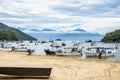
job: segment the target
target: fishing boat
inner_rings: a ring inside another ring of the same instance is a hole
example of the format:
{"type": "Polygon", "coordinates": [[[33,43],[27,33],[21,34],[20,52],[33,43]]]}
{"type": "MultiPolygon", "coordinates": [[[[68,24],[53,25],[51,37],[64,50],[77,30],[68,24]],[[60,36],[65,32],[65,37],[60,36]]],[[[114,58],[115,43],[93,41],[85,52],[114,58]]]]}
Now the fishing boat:
{"type": "Polygon", "coordinates": [[[58,51],[56,53],[56,55],[59,56],[81,56],[82,55],[82,51],[81,53],[82,49],[78,49],[78,47],[67,47],[63,49],[64,50],[58,51]]]}
{"type": "Polygon", "coordinates": [[[43,50],[45,51],[46,55],[56,55],[55,51],[52,51],[48,49],[43,50]]]}
{"type": "MultiPolygon", "coordinates": [[[[101,48],[101,53],[102,55],[100,56],[106,56],[107,57],[114,56],[114,55],[116,52],[117,51],[113,48],[101,48]]],[[[99,53],[98,56],[100,55],[99,53]]]]}
{"type": "Polygon", "coordinates": [[[48,55],[56,55],[56,52],[60,51],[61,47],[62,46],[52,44],[50,47],[52,47],[50,49],[46,49],[44,50],[47,56],[48,55]]]}
{"type": "Polygon", "coordinates": [[[116,52],[114,48],[110,48],[98,47],[91,47],[93,48],[88,48],[86,52],[85,50],[84,53],[86,56],[87,57],[100,57],[104,56],[109,57],[110,56],[114,56],[114,55],[116,52]]]}
{"type": "Polygon", "coordinates": [[[82,55],[82,51],[81,53],[82,49],[78,49],[78,47],[67,47],[65,48],[61,48],[60,50],[60,48],[56,50],[48,50],[50,49],[45,50],[46,54],[47,55],[51,55],[64,56],[81,56],[82,55]]]}
{"type": "MultiPolygon", "coordinates": [[[[11,52],[28,52],[29,49],[25,48],[18,48],[12,47],[10,51],[11,52]]],[[[30,49],[31,51],[32,54],[35,50],[34,49],[30,49]]]]}

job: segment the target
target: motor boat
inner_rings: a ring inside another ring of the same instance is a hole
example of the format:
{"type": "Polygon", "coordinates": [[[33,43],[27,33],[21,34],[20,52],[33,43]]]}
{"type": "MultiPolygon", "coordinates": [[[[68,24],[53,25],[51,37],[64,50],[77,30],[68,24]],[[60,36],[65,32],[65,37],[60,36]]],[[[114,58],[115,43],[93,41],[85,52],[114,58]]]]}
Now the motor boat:
{"type": "Polygon", "coordinates": [[[93,48],[88,48],[85,52],[84,50],[84,55],[85,53],[86,57],[96,57],[107,56],[105,57],[110,56],[114,56],[114,55],[116,52],[114,48],[110,48],[98,47],[91,47],[93,48]]]}

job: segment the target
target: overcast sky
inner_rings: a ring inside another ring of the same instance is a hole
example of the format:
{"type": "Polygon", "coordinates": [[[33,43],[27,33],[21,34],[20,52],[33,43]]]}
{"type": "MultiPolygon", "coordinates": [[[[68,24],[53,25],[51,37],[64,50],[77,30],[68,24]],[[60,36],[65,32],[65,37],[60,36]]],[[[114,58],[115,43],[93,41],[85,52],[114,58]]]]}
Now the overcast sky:
{"type": "Polygon", "coordinates": [[[89,32],[104,34],[108,32],[112,31],[116,29],[120,29],[120,0],[0,0],[0,22],[2,22],[12,27],[16,27],[15,28],[19,27],[32,29],[33,28],[41,30],[42,29],[46,28],[58,30],[59,28],[59,30],[65,32],[63,31],[71,30],[79,28],[79,29],[83,29],[89,32]]]}

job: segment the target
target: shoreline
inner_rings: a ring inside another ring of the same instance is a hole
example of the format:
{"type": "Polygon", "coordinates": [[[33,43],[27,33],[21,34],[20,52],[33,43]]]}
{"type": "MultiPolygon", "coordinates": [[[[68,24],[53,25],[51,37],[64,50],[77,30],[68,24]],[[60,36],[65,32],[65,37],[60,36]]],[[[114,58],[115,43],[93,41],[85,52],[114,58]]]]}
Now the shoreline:
{"type": "Polygon", "coordinates": [[[54,56],[42,56],[34,54],[30,55],[32,56],[27,56],[27,53],[16,52],[12,52],[2,51],[0,49],[0,62],[1,62],[0,66],[9,67],[36,67],[53,68],[51,73],[50,80],[116,80],[120,79],[120,62],[112,61],[96,60],[84,59],[70,58],[54,56]]]}

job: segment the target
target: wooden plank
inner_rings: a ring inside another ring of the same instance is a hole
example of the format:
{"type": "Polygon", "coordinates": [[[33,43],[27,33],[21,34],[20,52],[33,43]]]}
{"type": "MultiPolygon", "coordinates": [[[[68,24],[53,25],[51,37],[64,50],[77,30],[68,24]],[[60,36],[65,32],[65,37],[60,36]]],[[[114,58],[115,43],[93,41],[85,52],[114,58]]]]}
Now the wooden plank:
{"type": "Polygon", "coordinates": [[[51,69],[53,68],[37,68],[23,67],[0,67],[0,74],[2,74],[2,76],[0,76],[0,78],[3,78],[1,79],[6,78],[42,78],[40,79],[44,78],[42,79],[46,78],[44,79],[49,78],[49,77],[51,73],[51,69]]]}

